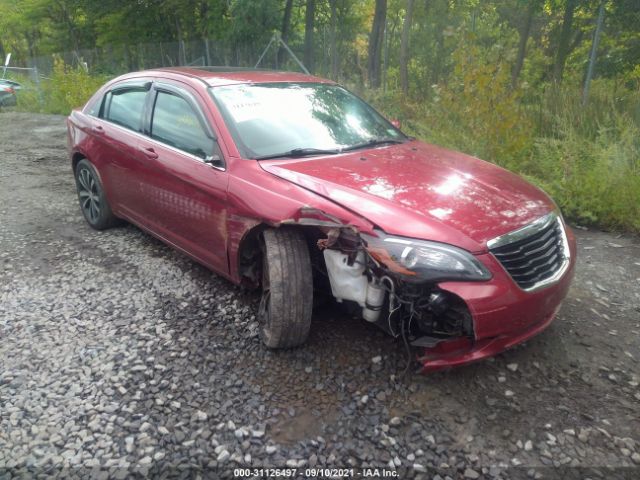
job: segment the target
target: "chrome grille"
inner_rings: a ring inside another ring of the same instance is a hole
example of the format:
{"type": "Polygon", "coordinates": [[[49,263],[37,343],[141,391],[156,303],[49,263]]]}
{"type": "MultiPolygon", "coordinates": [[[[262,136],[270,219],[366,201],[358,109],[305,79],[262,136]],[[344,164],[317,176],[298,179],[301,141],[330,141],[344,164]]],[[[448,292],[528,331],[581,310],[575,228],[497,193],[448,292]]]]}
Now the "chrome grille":
{"type": "Polygon", "coordinates": [[[554,282],[562,275],[568,266],[569,254],[568,245],[562,221],[554,212],[520,229],[488,242],[489,249],[515,281],[521,288],[528,291],[537,289],[554,282]]]}

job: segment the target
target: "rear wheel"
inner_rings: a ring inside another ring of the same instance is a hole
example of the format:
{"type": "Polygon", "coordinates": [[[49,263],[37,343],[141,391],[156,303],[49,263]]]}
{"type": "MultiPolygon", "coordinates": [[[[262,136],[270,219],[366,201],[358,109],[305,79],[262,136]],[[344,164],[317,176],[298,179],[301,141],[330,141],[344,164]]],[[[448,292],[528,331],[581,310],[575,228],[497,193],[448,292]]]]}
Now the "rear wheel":
{"type": "Polygon", "coordinates": [[[263,343],[270,348],[290,348],[303,344],[309,336],[313,303],[313,280],[309,252],[305,237],[299,230],[283,228],[266,230],[263,234],[262,296],[259,309],[260,332],[263,343]]]}
{"type": "Polygon", "coordinates": [[[83,214],[86,220],[93,229],[102,230],[114,226],[118,223],[118,219],[113,214],[107,200],[104,190],[94,166],[86,159],[81,159],[77,165],[75,172],[76,184],[80,206],[83,214]]]}

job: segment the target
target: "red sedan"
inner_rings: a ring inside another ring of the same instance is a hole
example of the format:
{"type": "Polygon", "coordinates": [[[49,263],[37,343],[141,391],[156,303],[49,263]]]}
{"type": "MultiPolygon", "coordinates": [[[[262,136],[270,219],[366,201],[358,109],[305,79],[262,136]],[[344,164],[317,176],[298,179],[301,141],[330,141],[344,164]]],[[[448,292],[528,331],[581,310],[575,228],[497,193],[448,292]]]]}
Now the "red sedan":
{"type": "Polygon", "coordinates": [[[304,343],[309,334],[314,296],[330,295],[366,320],[421,350],[418,358],[425,371],[472,362],[500,352],[535,335],[550,324],[567,292],[573,275],[576,253],[575,238],[548,195],[515,175],[490,163],[410,138],[358,97],[331,81],[307,75],[279,72],[180,68],[138,72],[119,77],[103,86],[82,109],[73,111],[68,120],[69,149],[82,213],[92,228],[106,229],[124,218],[235,283],[263,289],[259,313],[261,337],[267,348],[289,348],[304,343]]]}

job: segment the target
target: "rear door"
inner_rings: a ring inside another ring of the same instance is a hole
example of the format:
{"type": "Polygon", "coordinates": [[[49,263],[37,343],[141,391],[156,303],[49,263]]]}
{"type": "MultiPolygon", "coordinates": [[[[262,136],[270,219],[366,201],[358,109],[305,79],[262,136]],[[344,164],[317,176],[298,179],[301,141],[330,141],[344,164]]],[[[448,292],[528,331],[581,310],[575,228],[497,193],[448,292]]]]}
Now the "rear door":
{"type": "Polygon", "coordinates": [[[138,150],[143,156],[143,175],[138,175],[140,194],[138,205],[149,226],[155,233],[214,270],[228,272],[226,249],[226,202],[228,178],[222,153],[217,143],[213,128],[208,122],[199,95],[187,85],[167,82],[154,82],[151,92],[145,130],[147,136],[138,140],[138,150]]]}
{"type": "Polygon", "coordinates": [[[117,84],[105,94],[101,102],[93,107],[89,114],[93,116],[91,129],[94,143],[91,150],[93,156],[92,160],[98,165],[102,180],[112,207],[117,214],[123,215],[135,221],[140,219],[140,213],[137,207],[137,196],[138,185],[136,180],[140,154],[138,143],[142,135],[144,114],[151,83],[147,80],[136,80],[117,84]]]}

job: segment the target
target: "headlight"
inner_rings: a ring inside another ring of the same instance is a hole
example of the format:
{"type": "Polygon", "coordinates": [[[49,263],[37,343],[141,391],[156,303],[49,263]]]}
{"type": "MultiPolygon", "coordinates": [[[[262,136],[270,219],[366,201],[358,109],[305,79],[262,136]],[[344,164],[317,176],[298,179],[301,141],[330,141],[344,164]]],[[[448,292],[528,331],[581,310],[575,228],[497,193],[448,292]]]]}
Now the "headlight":
{"type": "Polygon", "coordinates": [[[462,249],[447,244],[429,241],[410,239],[386,235],[378,231],[379,236],[375,237],[362,234],[361,237],[367,242],[367,249],[371,256],[391,270],[403,276],[407,280],[438,282],[450,280],[481,281],[490,279],[491,275],[484,265],[470,253],[462,249]]]}

